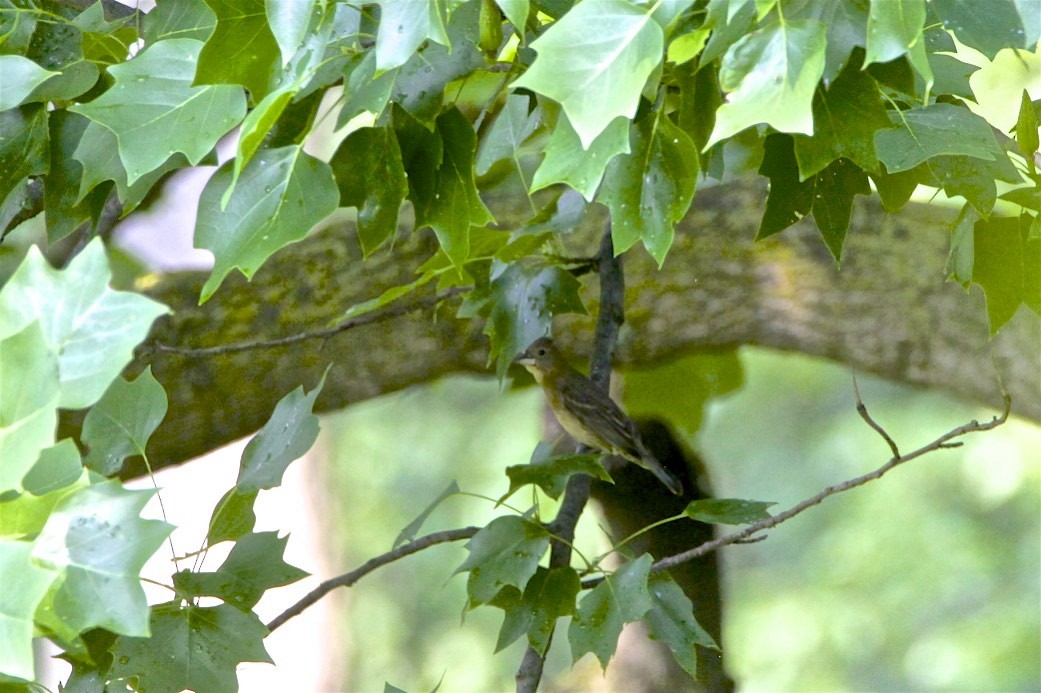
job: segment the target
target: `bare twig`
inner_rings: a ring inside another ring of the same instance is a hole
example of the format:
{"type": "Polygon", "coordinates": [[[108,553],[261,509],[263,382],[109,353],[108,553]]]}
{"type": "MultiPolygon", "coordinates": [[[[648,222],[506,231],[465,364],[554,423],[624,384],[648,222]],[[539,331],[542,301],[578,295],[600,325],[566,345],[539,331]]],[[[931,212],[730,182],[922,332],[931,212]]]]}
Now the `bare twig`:
{"type": "MultiPolygon", "coordinates": [[[[624,278],[620,259],[614,255],[610,223],[603,235],[597,258],[600,286],[600,307],[590,362],[590,379],[605,391],[609,391],[612,360],[620,326],[624,321],[624,278]]],[[[569,479],[558,514],[548,528],[551,533],[561,539],[552,541],[549,568],[569,566],[575,527],[589,498],[591,477],[580,474],[569,479]]],[[[545,657],[529,645],[515,676],[516,690],[520,693],[535,693],[542,678],[545,657]]]]}
{"type": "Polygon", "coordinates": [[[354,570],[325,581],[267,624],[267,630],[273,631],[295,616],[301,613],[331,591],[339,587],[349,587],[369,573],[396,560],[434,545],[471,538],[480,530],[476,527],[462,528],[431,533],[369,560],[354,570]]]}
{"type": "Polygon", "coordinates": [[[416,310],[427,308],[471,290],[472,287],[453,287],[411,302],[394,305],[381,311],[369,313],[359,317],[350,319],[327,329],[300,333],[277,339],[227,344],[201,348],[176,347],[158,343],[151,346],[154,351],[192,357],[212,356],[257,349],[267,349],[284,347],[315,339],[327,339],[347,330],[401,316],[416,310]]]}
{"type": "MultiPolygon", "coordinates": [[[[815,495],[778,514],[752,524],[741,530],[705,543],[687,551],[661,559],[653,564],[651,571],[658,571],[674,567],[730,544],[746,543],[752,535],[779,525],[822,501],[829,496],[849,490],[879,478],[897,466],[937,450],[961,446],[962,442],[957,439],[968,434],[991,430],[1005,423],[1010,413],[1011,397],[1005,393],[1003,411],[988,422],[980,423],[974,420],[951,430],[925,445],[907,454],[894,456],[885,464],[871,472],[828,487],[815,495]]],[[[886,432],[868,414],[858,395],[858,410],[872,428],[877,431],[895,449],[895,444],[886,432]]],[[[582,581],[583,589],[590,589],[603,581],[602,576],[582,581]]]]}

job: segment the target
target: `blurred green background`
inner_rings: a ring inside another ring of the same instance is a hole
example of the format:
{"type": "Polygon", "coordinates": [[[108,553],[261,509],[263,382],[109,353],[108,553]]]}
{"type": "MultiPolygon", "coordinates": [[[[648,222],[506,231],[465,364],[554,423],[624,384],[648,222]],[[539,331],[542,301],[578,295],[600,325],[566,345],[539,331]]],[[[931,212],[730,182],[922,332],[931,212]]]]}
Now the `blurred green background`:
{"type": "MultiPolygon", "coordinates": [[[[902,466],[869,485],[837,496],[772,530],[766,542],[725,548],[724,648],[741,691],[1041,691],[1041,427],[1014,419],[996,431],[970,436],[962,448],[937,452],[902,466]]],[[[326,484],[341,540],[336,561],[349,569],[389,549],[396,535],[454,478],[466,492],[497,498],[506,490],[505,466],[526,463],[539,435],[543,399],[535,388],[503,392],[493,380],[454,378],[355,406],[322,422],[334,458],[326,484]]],[[[799,356],[743,348],[744,388],[710,402],[700,430],[690,442],[706,458],[718,496],[776,501],[780,511],[832,484],[874,469],[889,459],[889,448],[856,414],[849,369],[799,356]]],[[[509,691],[522,651],[520,643],[492,656],[502,612],[486,606],[464,614],[466,575],[451,575],[466,555],[460,543],[436,547],[368,575],[346,595],[347,609],[340,635],[349,691],[380,691],[385,681],[410,691],[448,690],[509,691]]],[[[996,412],[862,375],[858,378],[863,399],[872,414],[906,452],[971,419],[987,420],[996,412]]],[[[564,627],[553,645],[545,690],[582,690],[600,682],[599,668],[589,656],[571,673],[564,627]]],[[[487,522],[506,511],[479,497],[455,496],[440,505],[420,532],[487,522]]],[[[594,518],[583,518],[579,539],[593,554],[608,546],[594,518]]],[[[521,491],[510,501],[522,506],[530,499],[521,491]]],[[[640,379],[640,388],[653,387],[653,377],[640,379]]]]}

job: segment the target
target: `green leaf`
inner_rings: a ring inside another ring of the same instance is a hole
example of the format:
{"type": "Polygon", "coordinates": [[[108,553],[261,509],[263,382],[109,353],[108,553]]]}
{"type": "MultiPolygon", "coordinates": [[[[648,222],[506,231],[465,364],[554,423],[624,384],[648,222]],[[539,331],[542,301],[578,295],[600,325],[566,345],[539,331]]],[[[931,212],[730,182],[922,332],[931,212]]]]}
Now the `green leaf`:
{"type": "Polygon", "coordinates": [[[923,41],[923,27],[926,17],[925,0],[905,0],[900,2],[872,2],[870,6],[867,30],[867,46],[864,65],[890,62],[908,53],[913,46],[923,41]]]}
{"type": "Polygon", "coordinates": [[[1029,233],[1032,217],[1025,215],[1021,217],[981,219],[974,224],[972,280],[983,288],[986,296],[986,306],[991,334],[995,334],[1015,313],[1023,302],[1036,313],[1041,313],[1041,239],[1031,238],[1029,233]]]}
{"type": "Polygon", "coordinates": [[[568,479],[575,474],[585,474],[593,478],[611,482],[611,477],[601,463],[599,454],[573,454],[553,457],[528,464],[507,467],[506,472],[510,482],[509,490],[499,501],[500,503],[510,496],[521,487],[531,484],[536,485],[552,498],[557,499],[564,490],[568,479]]]}
{"type": "Polygon", "coordinates": [[[340,195],[340,206],[358,208],[358,234],[365,257],[370,255],[397,231],[399,209],[408,191],[408,182],[396,137],[388,127],[362,128],[351,133],[341,144],[330,161],[340,195]]]}
{"type": "Polygon", "coordinates": [[[475,162],[476,175],[483,176],[497,163],[504,160],[509,161],[512,167],[519,172],[523,171],[521,163],[521,147],[539,124],[538,111],[529,112],[530,100],[527,95],[513,93],[507,96],[505,103],[484,134],[478,147],[475,162]]]}
{"type": "Polygon", "coordinates": [[[821,172],[802,182],[798,181],[798,169],[791,135],[771,134],[765,141],[765,154],[759,172],[771,179],[770,189],[765,212],[756,239],[760,240],[779,232],[803,218],[812,211],[823,239],[836,260],[840,260],[842,247],[850,218],[854,195],[870,195],[870,188],[866,174],[846,159],[838,159],[821,172]]]}
{"type": "Polygon", "coordinates": [[[446,499],[461,492],[457,482],[453,480],[446,487],[421,513],[402,530],[394,540],[392,548],[396,547],[414,539],[420,528],[433,511],[446,499]]]}
{"type": "Polygon", "coordinates": [[[517,516],[498,517],[477,533],[466,545],[470,555],[454,572],[470,571],[467,588],[471,607],[490,602],[502,588],[509,584],[521,590],[535,573],[540,559],[549,547],[549,533],[538,524],[517,516]]]}
{"type": "Polygon", "coordinates": [[[0,55],[0,74],[3,78],[0,82],[0,111],[8,110],[22,103],[33,91],[36,87],[46,81],[49,77],[58,73],[46,70],[38,65],[33,61],[19,55],[0,55]]]}
{"type": "Polygon", "coordinates": [[[178,2],[161,2],[151,11],[145,14],[141,19],[142,35],[149,45],[164,39],[173,38],[187,38],[205,42],[209,38],[216,26],[216,16],[203,0],[178,0],[178,2]]]}
{"type": "Polygon", "coordinates": [[[123,489],[118,481],[110,481],[69,492],[55,506],[35,543],[32,557],[42,565],[63,572],[53,591],[52,616],[77,633],[96,626],[127,635],[148,635],[148,606],[138,578],[141,569],[174,528],[163,521],[140,519],[139,512],[154,494],[154,490],[132,491],[123,489]]]}
{"type": "Polygon", "coordinates": [[[430,226],[434,231],[444,251],[458,268],[468,259],[470,248],[469,232],[471,226],[483,226],[492,221],[492,216],[481,200],[474,181],[473,161],[476,145],[476,137],[471,125],[457,109],[453,108],[437,117],[435,133],[422,134],[426,131],[417,124],[398,129],[399,143],[408,178],[410,197],[415,209],[417,227],[430,226]]]}
{"type": "Polygon", "coordinates": [[[254,503],[259,493],[258,489],[244,492],[233,486],[218,502],[211,516],[207,534],[207,543],[211,545],[230,540],[235,540],[253,530],[256,523],[256,515],[254,509],[254,503]]]}
{"type": "Polygon", "coordinates": [[[496,3],[513,26],[518,35],[523,35],[525,28],[526,22],[530,9],[528,0],[496,0],[496,3]]]}
{"type": "Polygon", "coordinates": [[[545,147],[545,157],[534,174],[529,191],[534,192],[556,183],[565,183],[581,194],[588,201],[592,201],[610,162],[618,155],[630,153],[629,121],[623,117],[616,117],[585,149],[565,114],[560,114],[545,147]]]}
{"type": "Polygon", "coordinates": [[[0,339],[0,380],[3,386],[0,392],[0,460],[0,494],[10,490],[21,491],[24,476],[37,461],[41,451],[51,446],[54,442],[59,396],[59,366],[57,354],[48,347],[39,322],[33,320],[20,331],[0,339]]]}
{"type": "Polygon", "coordinates": [[[892,124],[888,117],[875,81],[858,67],[856,59],[851,61],[826,90],[818,90],[813,102],[814,132],[812,136],[795,135],[794,141],[800,176],[803,180],[821,171],[838,158],[847,158],[865,171],[879,172],[879,161],[875,151],[874,135],[876,131],[890,128],[892,124]]]}
{"type": "Polygon", "coordinates": [[[593,652],[604,668],[614,654],[619,636],[625,623],[640,620],[653,606],[647,583],[652,560],[650,554],[644,554],[638,558],[624,564],[615,572],[609,575],[580,601],[568,633],[573,662],[577,662],[586,653],[593,652]]]}
{"type": "Polygon", "coordinates": [[[283,65],[287,64],[303,43],[313,14],[317,9],[315,0],[265,0],[267,22],[281,52],[283,65]]]}
{"type": "Polygon", "coordinates": [[[1020,14],[1019,5],[1013,0],[989,0],[984,3],[969,2],[965,0],[930,0],[930,7],[942,21],[945,29],[952,31],[959,40],[967,46],[978,50],[992,60],[1001,48],[1032,48],[1037,41],[1038,31],[1036,23],[1027,32],[1020,14]],[[1025,40],[1028,34],[1032,37],[1031,41],[1025,40]]]}
{"type": "Polygon", "coordinates": [[[403,65],[411,58],[421,44],[428,39],[446,46],[451,47],[444,20],[447,14],[444,0],[437,0],[419,3],[408,0],[377,0],[381,10],[376,45],[376,69],[381,72],[403,65]]]}
{"type": "Polygon", "coordinates": [[[1028,92],[1025,88],[1022,94],[1020,110],[1016,128],[1016,141],[1025,156],[1028,167],[1031,172],[1035,171],[1034,154],[1039,150],[1038,116],[1028,92]]]}
{"type": "Polygon", "coordinates": [[[226,208],[243,168],[247,165],[292,99],[297,95],[298,85],[294,84],[271,92],[244,118],[241,126],[236,155],[234,159],[232,179],[221,199],[222,208],[226,208]]]}
{"type": "Polygon", "coordinates": [[[277,532],[262,532],[243,536],[238,539],[227,558],[217,571],[197,573],[187,570],[183,570],[174,575],[174,586],[180,596],[185,599],[209,596],[216,597],[245,612],[250,612],[268,589],[291,584],[307,576],[306,572],[286,563],[283,558],[288,536],[280,538],[277,532]]]}
{"type": "Polygon", "coordinates": [[[247,661],[273,663],[262,642],[268,631],[254,613],[247,613],[226,604],[213,607],[183,606],[177,603],[167,603],[153,607],[150,623],[151,638],[120,637],[112,648],[113,663],[106,677],[110,680],[127,680],[135,676],[137,689],[154,693],[175,693],[187,689],[198,691],[237,691],[236,669],[239,663],[247,661]]]}
{"type": "Polygon", "coordinates": [[[82,478],[84,471],[79,451],[72,439],[66,438],[56,444],[41,451],[39,458],[22,480],[24,489],[29,493],[37,497],[65,489],[82,478]]]}
{"type": "Polygon", "coordinates": [[[183,154],[177,152],[155,169],[146,173],[129,186],[126,171],[118,153],[118,139],[114,133],[96,122],[88,121],[72,156],[81,164],[82,174],[79,179],[79,195],[76,199],[77,204],[82,204],[83,199],[92,200],[96,197],[101,197],[101,205],[110,192],[109,186],[101,186],[106,180],[114,181],[125,214],[134,209],[146,196],[158,180],[171,170],[187,167],[188,163],[183,154]]]}
{"type": "Polygon", "coordinates": [[[750,524],[770,517],[766,509],[776,503],[772,502],[755,501],[739,499],[719,499],[714,498],[692,501],[684,510],[684,514],[694,520],[707,523],[738,525],[743,524],[750,524]]]}
{"type": "Polygon", "coordinates": [[[0,676],[29,681],[35,680],[33,639],[34,635],[34,614],[57,575],[55,571],[43,569],[31,559],[33,544],[26,542],[0,542],[0,572],[4,585],[0,592],[0,676]]]}
{"type": "Polygon", "coordinates": [[[718,650],[719,648],[712,637],[700,626],[694,617],[692,602],[666,571],[660,571],[649,576],[648,585],[652,601],[652,607],[643,617],[643,621],[647,624],[649,637],[665,644],[673,654],[677,662],[693,679],[697,679],[697,660],[695,652],[696,646],[718,650]]]}
{"type": "MultiPolygon", "coordinates": [[[[430,41],[411,57],[405,64],[398,68],[393,91],[393,100],[429,128],[442,109],[445,87],[451,82],[465,76],[486,65],[486,59],[478,47],[480,29],[479,16],[481,6],[480,2],[466,2],[455,10],[448,22],[447,33],[451,47],[430,41]]],[[[395,0],[406,5],[410,0],[395,0]]]]}
{"type": "MultiPolygon", "coordinates": [[[[39,102],[69,100],[82,95],[94,86],[99,76],[98,65],[84,57],[83,47],[86,37],[73,23],[65,21],[44,21],[36,23],[32,35],[32,40],[24,55],[45,69],[57,73],[36,88],[30,96],[30,100],[39,102]]],[[[15,10],[15,24],[30,25],[34,23],[26,19],[27,12],[15,10]]]]}
{"type": "Polygon", "coordinates": [[[664,43],[661,27],[643,10],[621,0],[600,0],[599,2],[578,4],[530,45],[539,55],[526,73],[512,83],[513,88],[526,88],[556,101],[562,105],[584,148],[588,148],[602,131],[619,115],[631,120],[635,115],[646,80],[661,62],[664,43]]]}
{"type": "Polygon", "coordinates": [[[28,176],[46,173],[49,165],[48,116],[46,108],[41,104],[34,104],[0,112],[0,203],[28,176]]]}
{"type": "Polygon", "coordinates": [[[974,207],[967,203],[963,207],[953,225],[950,251],[945,266],[945,271],[949,277],[960,283],[963,287],[967,289],[972,279],[974,260],[974,224],[980,220],[980,216],[974,207]]]}
{"type": "Polygon", "coordinates": [[[576,610],[576,599],[581,587],[579,576],[573,568],[566,566],[549,569],[540,567],[528,582],[524,590],[523,602],[530,615],[530,622],[527,630],[529,645],[541,654],[546,654],[558,618],[574,614],[576,610]]]}
{"type": "Polygon", "coordinates": [[[303,238],[313,226],[335,211],[339,197],[329,165],[305,153],[301,146],[288,146],[277,149],[260,151],[243,171],[226,208],[221,209],[221,199],[233,176],[231,163],[227,163],[209,180],[200,198],[195,240],[197,246],[211,251],[215,257],[215,266],[201,293],[200,302],[207,301],[234,267],[250,278],[269,256],[284,246],[303,238]]]}
{"type": "Polygon", "coordinates": [[[782,132],[795,132],[810,135],[813,131],[812,99],[825,65],[826,37],[824,24],[815,20],[798,20],[787,22],[775,22],[743,37],[727,51],[719,71],[721,88],[730,93],[717,111],[715,126],[706,146],[710,146],[756,124],[765,123],[782,132]]]}
{"type": "Polygon", "coordinates": [[[343,106],[337,118],[337,129],[344,127],[352,119],[364,112],[372,113],[376,118],[381,115],[389,102],[398,72],[393,70],[376,75],[376,61],[374,53],[367,52],[347,65],[345,69],[347,74],[343,106]]]}
{"type": "Polygon", "coordinates": [[[1004,155],[995,138],[990,125],[981,117],[964,108],[944,103],[936,103],[925,107],[890,113],[890,120],[899,127],[877,131],[874,137],[879,158],[891,174],[910,169],[931,158],[940,155],[966,155],[987,160],[994,160],[1004,155]]]}
{"type": "Polygon", "coordinates": [[[61,271],[53,269],[35,246],[31,248],[22,264],[0,292],[0,339],[21,330],[34,320],[40,320],[48,347],[59,355],[61,394],[59,405],[64,408],[82,408],[94,404],[130,360],[133,348],[145,338],[155,318],[167,311],[165,306],[138,294],[108,289],[111,274],[101,239],[94,239],[61,271]]]}
{"type": "Polygon", "coordinates": [[[653,368],[626,371],[624,375],[624,397],[625,409],[633,419],[657,419],[667,421],[687,436],[691,436],[699,429],[707,402],[713,398],[739,389],[744,384],[742,364],[737,350],[726,350],[691,354],[653,368]]]}
{"type": "Polygon", "coordinates": [[[883,167],[876,173],[872,173],[870,176],[874,183],[884,209],[889,213],[895,213],[909,201],[918,184],[918,176],[915,170],[891,174],[883,167]]]}
{"type": "Polygon", "coordinates": [[[502,378],[514,356],[536,339],[549,333],[553,316],[566,312],[585,313],[578,295],[579,282],[572,274],[558,267],[519,262],[510,265],[492,281],[489,300],[490,312],[484,331],[490,336],[491,346],[489,358],[497,361],[497,375],[502,378]]]}
{"type": "Polygon", "coordinates": [[[265,0],[205,0],[216,16],[216,27],[198,54],[198,68],[194,78],[196,84],[228,84],[245,86],[250,92],[253,102],[260,101],[268,92],[272,82],[272,74],[279,56],[279,47],[271,30],[266,13],[265,0]]]}
{"type": "Polygon", "coordinates": [[[693,199],[698,169],[697,151],[687,134],[671,123],[667,116],[659,112],[634,124],[630,131],[632,153],[618,156],[609,163],[597,200],[610,208],[612,237],[616,254],[623,252],[640,240],[661,267],[674,239],[674,225],[684,217],[693,199]]]}
{"type": "MultiPolygon", "coordinates": [[[[111,130],[118,140],[120,157],[131,185],[139,178],[161,166],[175,152],[182,152],[192,165],[199,163],[213,148],[217,141],[241,120],[245,113],[245,99],[240,88],[229,86],[192,86],[198,56],[202,43],[188,39],[173,39],[159,42],[147,48],[131,61],[108,69],[115,79],[114,86],[92,102],[72,106],[70,110],[80,113],[111,130]]],[[[88,171],[91,163],[85,161],[88,171]]]]}
{"type": "Polygon", "coordinates": [[[318,418],[312,413],[313,405],[325,382],[325,373],[320,382],[307,394],[301,385],[280,400],[268,421],[247,445],[242,454],[236,488],[244,492],[262,489],[269,489],[280,485],[285,470],[289,464],[307,452],[316,440],[319,429],[318,418]]]}
{"type": "Polygon", "coordinates": [[[165,391],[152,374],[150,366],[133,381],[129,382],[121,378],[114,380],[102,397],[91,409],[85,418],[82,431],[82,440],[90,449],[83,463],[101,475],[110,476],[117,473],[128,456],[144,456],[148,439],[166,415],[168,403],[165,391]]]}
{"type": "MultiPolygon", "coordinates": [[[[44,195],[45,219],[47,226],[48,242],[54,243],[69,235],[82,223],[91,218],[93,209],[104,202],[95,199],[97,194],[85,199],[79,194],[83,165],[73,156],[89,124],[104,130],[84,117],[63,109],[52,112],[49,119],[50,157],[49,171],[44,178],[44,195]]],[[[125,175],[121,164],[117,164],[122,174],[122,181],[125,187],[125,175]]],[[[96,191],[107,196],[109,188],[96,191]]],[[[118,161],[118,156],[111,147],[110,152],[118,161]]]]}

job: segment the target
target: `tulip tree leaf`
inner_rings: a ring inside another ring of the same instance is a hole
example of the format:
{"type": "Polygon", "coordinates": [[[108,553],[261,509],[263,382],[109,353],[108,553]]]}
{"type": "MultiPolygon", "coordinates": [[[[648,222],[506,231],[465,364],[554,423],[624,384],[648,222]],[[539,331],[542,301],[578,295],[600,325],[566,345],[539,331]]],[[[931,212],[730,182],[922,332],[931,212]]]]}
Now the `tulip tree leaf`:
{"type": "Polygon", "coordinates": [[[156,169],[176,152],[182,152],[191,164],[197,164],[212,150],[218,139],[241,121],[246,109],[245,98],[239,86],[192,86],[202,43],[189,39],[170,39],[153,44],[132,60],[108,69],[116,81],[110,89],[93,101],[69,108],[84,115],[115,133],[119,152],[130,185],[145,174],[156,169]]]}

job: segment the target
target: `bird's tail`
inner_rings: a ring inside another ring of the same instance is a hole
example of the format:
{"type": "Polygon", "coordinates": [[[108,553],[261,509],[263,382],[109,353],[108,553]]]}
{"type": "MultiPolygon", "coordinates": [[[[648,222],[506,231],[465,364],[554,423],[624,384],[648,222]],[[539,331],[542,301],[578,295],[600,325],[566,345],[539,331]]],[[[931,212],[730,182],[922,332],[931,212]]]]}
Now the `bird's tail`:
{"type": "Polygon", "coordinates": [[[641,465],[648,470],[667,487],[669,491],[678,496],[683,495],[683,486],[679,479],[667,470],[658,460],[648,453],[644,452],[641,457],[641,465]]]}

